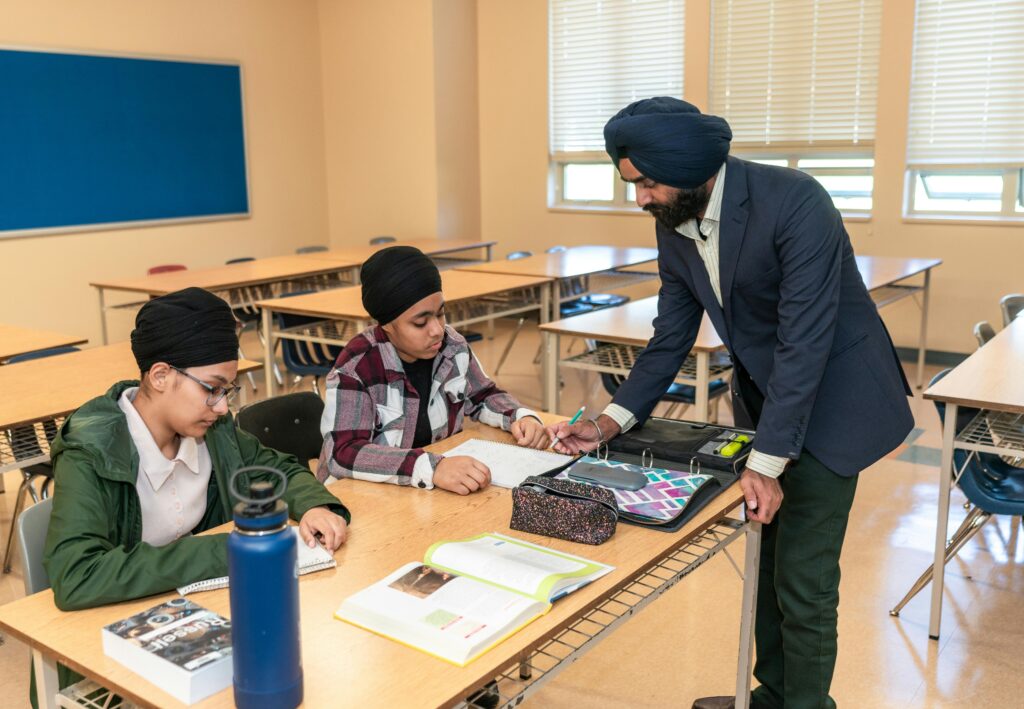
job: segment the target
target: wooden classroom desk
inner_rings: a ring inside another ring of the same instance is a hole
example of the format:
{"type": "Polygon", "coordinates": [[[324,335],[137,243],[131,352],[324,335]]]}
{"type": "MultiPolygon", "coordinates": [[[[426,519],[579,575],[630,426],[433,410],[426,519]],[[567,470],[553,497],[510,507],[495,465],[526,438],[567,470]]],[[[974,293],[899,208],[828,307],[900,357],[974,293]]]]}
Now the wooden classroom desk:
{"type": "MultiPolygon", "coordinates": [[[[929,306],[931,271],[943,263],[941,259],[859,255],[855,257],[858,270],[871,297],[879,309],[910,296],[921,293],[918,355],[916,384],[919,389],[923,386],[924,363],[926,351],[928,310],[929,306]],[[920,283],[906,282],[922,273],[924,277],[920,283]]],[[[658,275],[658,265],[655,261],[621,269],[625,271],[653,275],[658,275]]]]}
{"type": "MultiPolygon", "coordinates": [[[[481,241],[469,239],[411,239],[372,245],[346,246],[334,248],[321,252],[313,252],[303,255],[311,258],[338,259],[355,261],[360,264],[379,250],[394,246],[413,246],[432,258],[448,256],[481,249],[485,251],[485,261],[491,261],[493,246],[498,242],[494,241],[481,241]]],[[[456,261],[467,261],[466,265],[473,263],[459,257],[456,261]]]]}
{"type": "Polygon", "coordinates": [[[657,249],[642,247],[620,247],[596,245],[570,247],[562,252],[538,254],[523,259],[494,261],[458,268],[467,272],[494,273],[536,276],[554,279],[551,284],[551,320],[558,320],[560,302],[578,297],[583,293],[561,296],[560,291],[561,282],[596,274],[627,269],[625,268],[657,259],[657,249]]]}
{"type": "MultiPolygon", "coordinates": [[[[393,706],[446,707],[460,704],[470,693],[497,677],[503,706],[514,706],[638,611],[732,541],[747,535],[746,576],[737,681],[740,708],[748,706],[759,527],[728,516],[743,500],[737,484],[722,493],[678,533],[670,534],[621,524],[613,538],[601,546],[581,545],[510,530],[511,492],[495,486],[464,498],[441,490],[428,491],[346,479],[328,486],[352,510],[353,522],[348,541],[335,554],[339,567],[300,577],[302,658],[304,673],[304,706],[393,706]],[[332,618],[344,598],[377,581],[407,562],[419,560],[432,542],[492,531],[504,532],[558,550],[576,554],[616,566],[612,573],[556,602],[550,611],[463,668],[332,618]]],[[[100,628],[171,598],[173,593],[70,613],[56,610],[51,589],[0,607],[0,628],[32,646],[38,677],[55,682],[55,663],[60,661],[139,705],[175,708],[185,706],[102,653],[100,628]]],[[[230,616],[227,588],[193,595],[194,601],[225,616],[230,616]]],[[[234,706],[230,687],[194,706],[205,708],[234,706]]],[[[471,429],[433,447],[440,453],[470,436],[484,437],[475,423],[471,429]]],[[[485,437],[509,440],[508,435],[490,429],[485,437]]]]}
{"type": "MultiPolygon", "coordinates": [[[[362,304],[360,285],[289,297],[260,300],[254,304],[262,310],[267,390],[272,396],[275,384],[271,366],[278,339],[288,339],[337,345],[342,345],[369,325],[371,318],[362,304]],[[316,325],[283,331],[275,326],[274,313],[320,318],[327,322],[316,325]]],[[[546,287],[551,279],[543,277],[478,273],[458,270],[441,271],[442,287],[446,302],[447,321],[454,326],[463,326],[539,309],[542,323],[547,321],[549,291],[546,287]]]]}
{"type": "MultiPolygon", "coordinates": [[[[0,400],[0,473],[50,459],[47,435],[40,435],[40,425],[59,425],[65,417],[89,400],[104,393],[117,381],[139,378],[139,372],[129,341],[116,344],[91,348],[58,356],[27,361],[0,367],[0,390],[5,394],[0,400]],[[11,438],[4,434],[22,426],[36,427],[36,445],[29,444],[26,449],[11,444],[11,438]]],[[[262,367],[259,362],[240,360],[239,375],[262,367]]]]}
{"type": "Polygon", "coordinates": [[[334,258],[312,258],[308,255],[285,255],[200,269],[175,271],[133,278],[96,281],[89,282],[98,291],[104,345],[107,341],[105,291],[120,291],[155,297],[189,287],[200,287],[220,294],[252,287],[273,285],[291,282],[303,282],[310,279],[347,272],[352,280],[361,262],[352,259],[334,258]]]}
{"type": "Polygon", "coordinates": [[[0,363],[12,357],[41,350],[65,346],[81,345],[88,342],[87,338],[50,331],[22,327],[0,323],[0,363]]]}
{"type": "MultiPolygon", "coordinates": [[[[619,306],[543,324],[539,327],[546,341],[544,351],[548,359],[544,374],[544,394],[549,410],[558,411],[559,403],[558,368],[564,367],[627,375],[640,350],[645,347],[654,333],[652,321],[657,314],[657,296],[651,296],[619,306]],[[559,360],[561,336],[598,340],[609,345],[601,345],[589,352],[559,360]]],[[[724,352],[725,347],[705,312],[697,339],[675,381],[696,387],[696,398],[693,419],[706,423],[709,417],[708,385],[712,375],[725,375],[733,368],[726,357],[714,358],[715,353],[724,352]]]]}
{"type": "Polygon", "coordinates": [[[946,403],[942,440],[942,454],[939,472],[939,489],[929,630],[931,639],[938,639],[940,632],[944,578],[944,561],[948,523],[950,491],[954,478],[953,454],[955,449],[986,452],[998,455],[1015,457],[1024,456],[1024,326],[1024,319],[1017,318],[942,379],[924,392],[924,398],[946,403]],[[958,435],[956,431],[957,411],[960,406],[981,409],[978,415],[958,435]]]}

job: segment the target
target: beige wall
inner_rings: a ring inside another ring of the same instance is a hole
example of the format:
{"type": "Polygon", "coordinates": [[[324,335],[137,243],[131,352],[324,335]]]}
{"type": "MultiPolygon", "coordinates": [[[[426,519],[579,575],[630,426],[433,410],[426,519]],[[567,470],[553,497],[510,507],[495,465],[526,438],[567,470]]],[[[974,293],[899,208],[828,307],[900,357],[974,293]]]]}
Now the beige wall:
{"type": "Polygon", "coordinates": [[[476,0],[320,0],[320,33],[323,62],[328,204],[332,245],[364,244],[372,236],[391,235],[401,238],[478,238],[480,217],[477,117],[476,0]]]}
{"type": "MultiPolygon", "coordinates": [[[[553,243],[599,243],[652,244],[653,227],[648,216],[600,215],[554,211],[547,209],[547,0],[522,0],[514,3],[495,0],[479,0],[481,183],[483,238],[499,240],[498,254],[517,248],[542,249],[553,243]]],[[[880,86],[873,217],[869,222],[848,224],[856,251],[865,254],[939,257],[946,263],[935,272],[931,308],[929,349],[968,352],[976,347],[970,331],[977,320],[999,321],[998,298],[1005,293],[1024,290],[1024,226],[904,222],[902,205],[907,103],[913,31],[913,3],[884,3],[880,86]]],[[[688,0],[685,69],[686,98],[703,107],[707,94],[709,0],[688,0]]],[[[882,311],[898,345],[915,346],[920,311],[907,299],[882,311]]]]}
{"type": "MultiPolygon", "coordinates": [[[[232,257],[289,253],[304,243],[327,243],[327,228],[323,123],[317,7],[314,0],[182,0],[140,3],[135,0],[45,0],[0,0],[0,44],[29,47],[82,49],[92,51],[237,60],[243,65],[251,212],[250,219],[0,240],[0,300],[4,322],[78,333],[98,344],[100,329],[96,295],[87,283],[93,278],[135,277],[157,263],[178,262],[197,267],[219,264],[232,257]]],[[[112,321],[111,339],[126,339],[132,318],[119,312],[112,321]]]]}

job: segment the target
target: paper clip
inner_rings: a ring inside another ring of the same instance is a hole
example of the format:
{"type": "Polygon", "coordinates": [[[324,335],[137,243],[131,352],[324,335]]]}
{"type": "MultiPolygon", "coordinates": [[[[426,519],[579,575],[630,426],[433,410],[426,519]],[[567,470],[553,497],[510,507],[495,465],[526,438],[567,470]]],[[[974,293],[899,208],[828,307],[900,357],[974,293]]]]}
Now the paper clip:
{"type": "Polygon", "coordinates": [[[641,461],[642,468],[649,469],[653,468],[654,458],[653,454],[649,448],[645,448],[642,452],[641,461]],[[650,463],[647,462],[648,456],[650,457],[650,463]]]}
{"type": "Polygon", "coordinates": [[[690,464],[690,475],[695,475],[693,474],[700,475],[701,473],[701,464],[699,460],[695,457],[691,457],[690,464]],[[697,464],[697,469],[695,474],[694,472],[694,464],[695,460],[697,464]]]}

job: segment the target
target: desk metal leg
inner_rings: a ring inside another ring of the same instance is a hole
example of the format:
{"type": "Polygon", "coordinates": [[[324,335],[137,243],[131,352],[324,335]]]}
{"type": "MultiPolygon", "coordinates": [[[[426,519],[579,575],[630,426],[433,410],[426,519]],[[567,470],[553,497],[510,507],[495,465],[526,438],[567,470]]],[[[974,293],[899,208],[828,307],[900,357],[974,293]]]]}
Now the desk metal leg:
{"type": "Polygon", "coordinates": [[[36,692],[40,709],[57,709],[56,696],[59,691],[59,686],[56,661],[52,657],[43,655],[40,651],[32,649],[32,657],[36,681],[36,692]]]}
{"type": "Polygon", "coordinates": [[[105,306],[105,297],[104,290],[101,286],[97,288],[99,303],[99,309],[101,329],[101,338],[103,346],[108,344],[108,337],[107,314],[105,306]]]}
{"type": "Polygon", "coordinates": [[[696,352],[696,366],[697,380],[695,392],[696,421],[701,422],[707,422],[709,419],[709,376],[710,356],[708,352],[704,351],[696,352]]]}
{"type": "Polygon", "coordinates": [[[488,245],[485,247],[486,257],[486,261],[488,262],[492,261],[492,245],[488,245]]]}
{"type": "Polygon", "coordinates": [[[751,689],[752,666],[754,647],[754,628],[761,542],[761,524],[756,522],[747,522],[745,540],[746,544],[743,583],[736,685],[736,709],[748,709],[751,689]]]}
{"type": "Polygon", "coordinates": [[[945,552],[949,512],[950,494],[953,471],[953,448],[955,440],[955,428],[958,406],[947,402],[944,420],[942,454],[939,472],[939,498],[938,502],[931,603],[929,629],[929,637],[935,640],[939,639],[944,586],[945,552]]]}
{"type": "Polygon", "coordinates": [[[262,319],[264,354],[264,370],[266,394],[268,398],[274,396],[275,392],[274,386],[275,384],[273,372],[274,366],[274,348],[275,342],[271,324],[272,322],[272,312],[265,306],[262,310],[262,319]]]}
{"type": "Polygon", "coordinates": [[[556,333],[545,332],[542,333],[544,350],[542,360],[543,376],[543,409],[548,412],[557,413],[560,405],[559,368],[560,336],[556,333]]]}
{"type": "Polygon", "coordinates": [[[927,324],[929,308],[930,282],[931,269],[924,271],[924,284],[922,293],[921,318],[919,336],[919,346],[917,368],[917,380],[916,385],[919,389],[923,387],[924,367],[926,354],[927,332],[927,324]]]}

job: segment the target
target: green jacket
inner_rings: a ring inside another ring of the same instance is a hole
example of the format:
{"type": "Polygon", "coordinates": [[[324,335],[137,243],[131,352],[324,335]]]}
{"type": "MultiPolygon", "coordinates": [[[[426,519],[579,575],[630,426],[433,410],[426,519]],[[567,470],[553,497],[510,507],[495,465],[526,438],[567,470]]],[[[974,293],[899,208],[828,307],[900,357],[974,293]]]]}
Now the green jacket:
{"type": "MultiPolygon", "coordinates": [[[[117,402],[122,391],[139,383],[128,381],[116,383],[106,394],[89,401],[66,420],[51,448],[55,479],[54,502],[43,558],[58,609],[75,610],[157,594],[199,580],[227,575],[227,534],[184,537],[160,548],[142,542],[141,506],[135,487],[138,471],[138,453],[128,432],[127,421],[117,402]]],[[[261,445],[256,438],[236,428],[230,414],[221,417],[204,436],[212,461],[206,513],[194,532],[199,533],[229,521],[235,500],[228,493],[229,474],[242,466],[261,465],[277,468],[289,476],[285,498],[292,518],[298,521],[307,510],[323,505],[350,521],[349,511],[297,459],[261,445]]]]}

